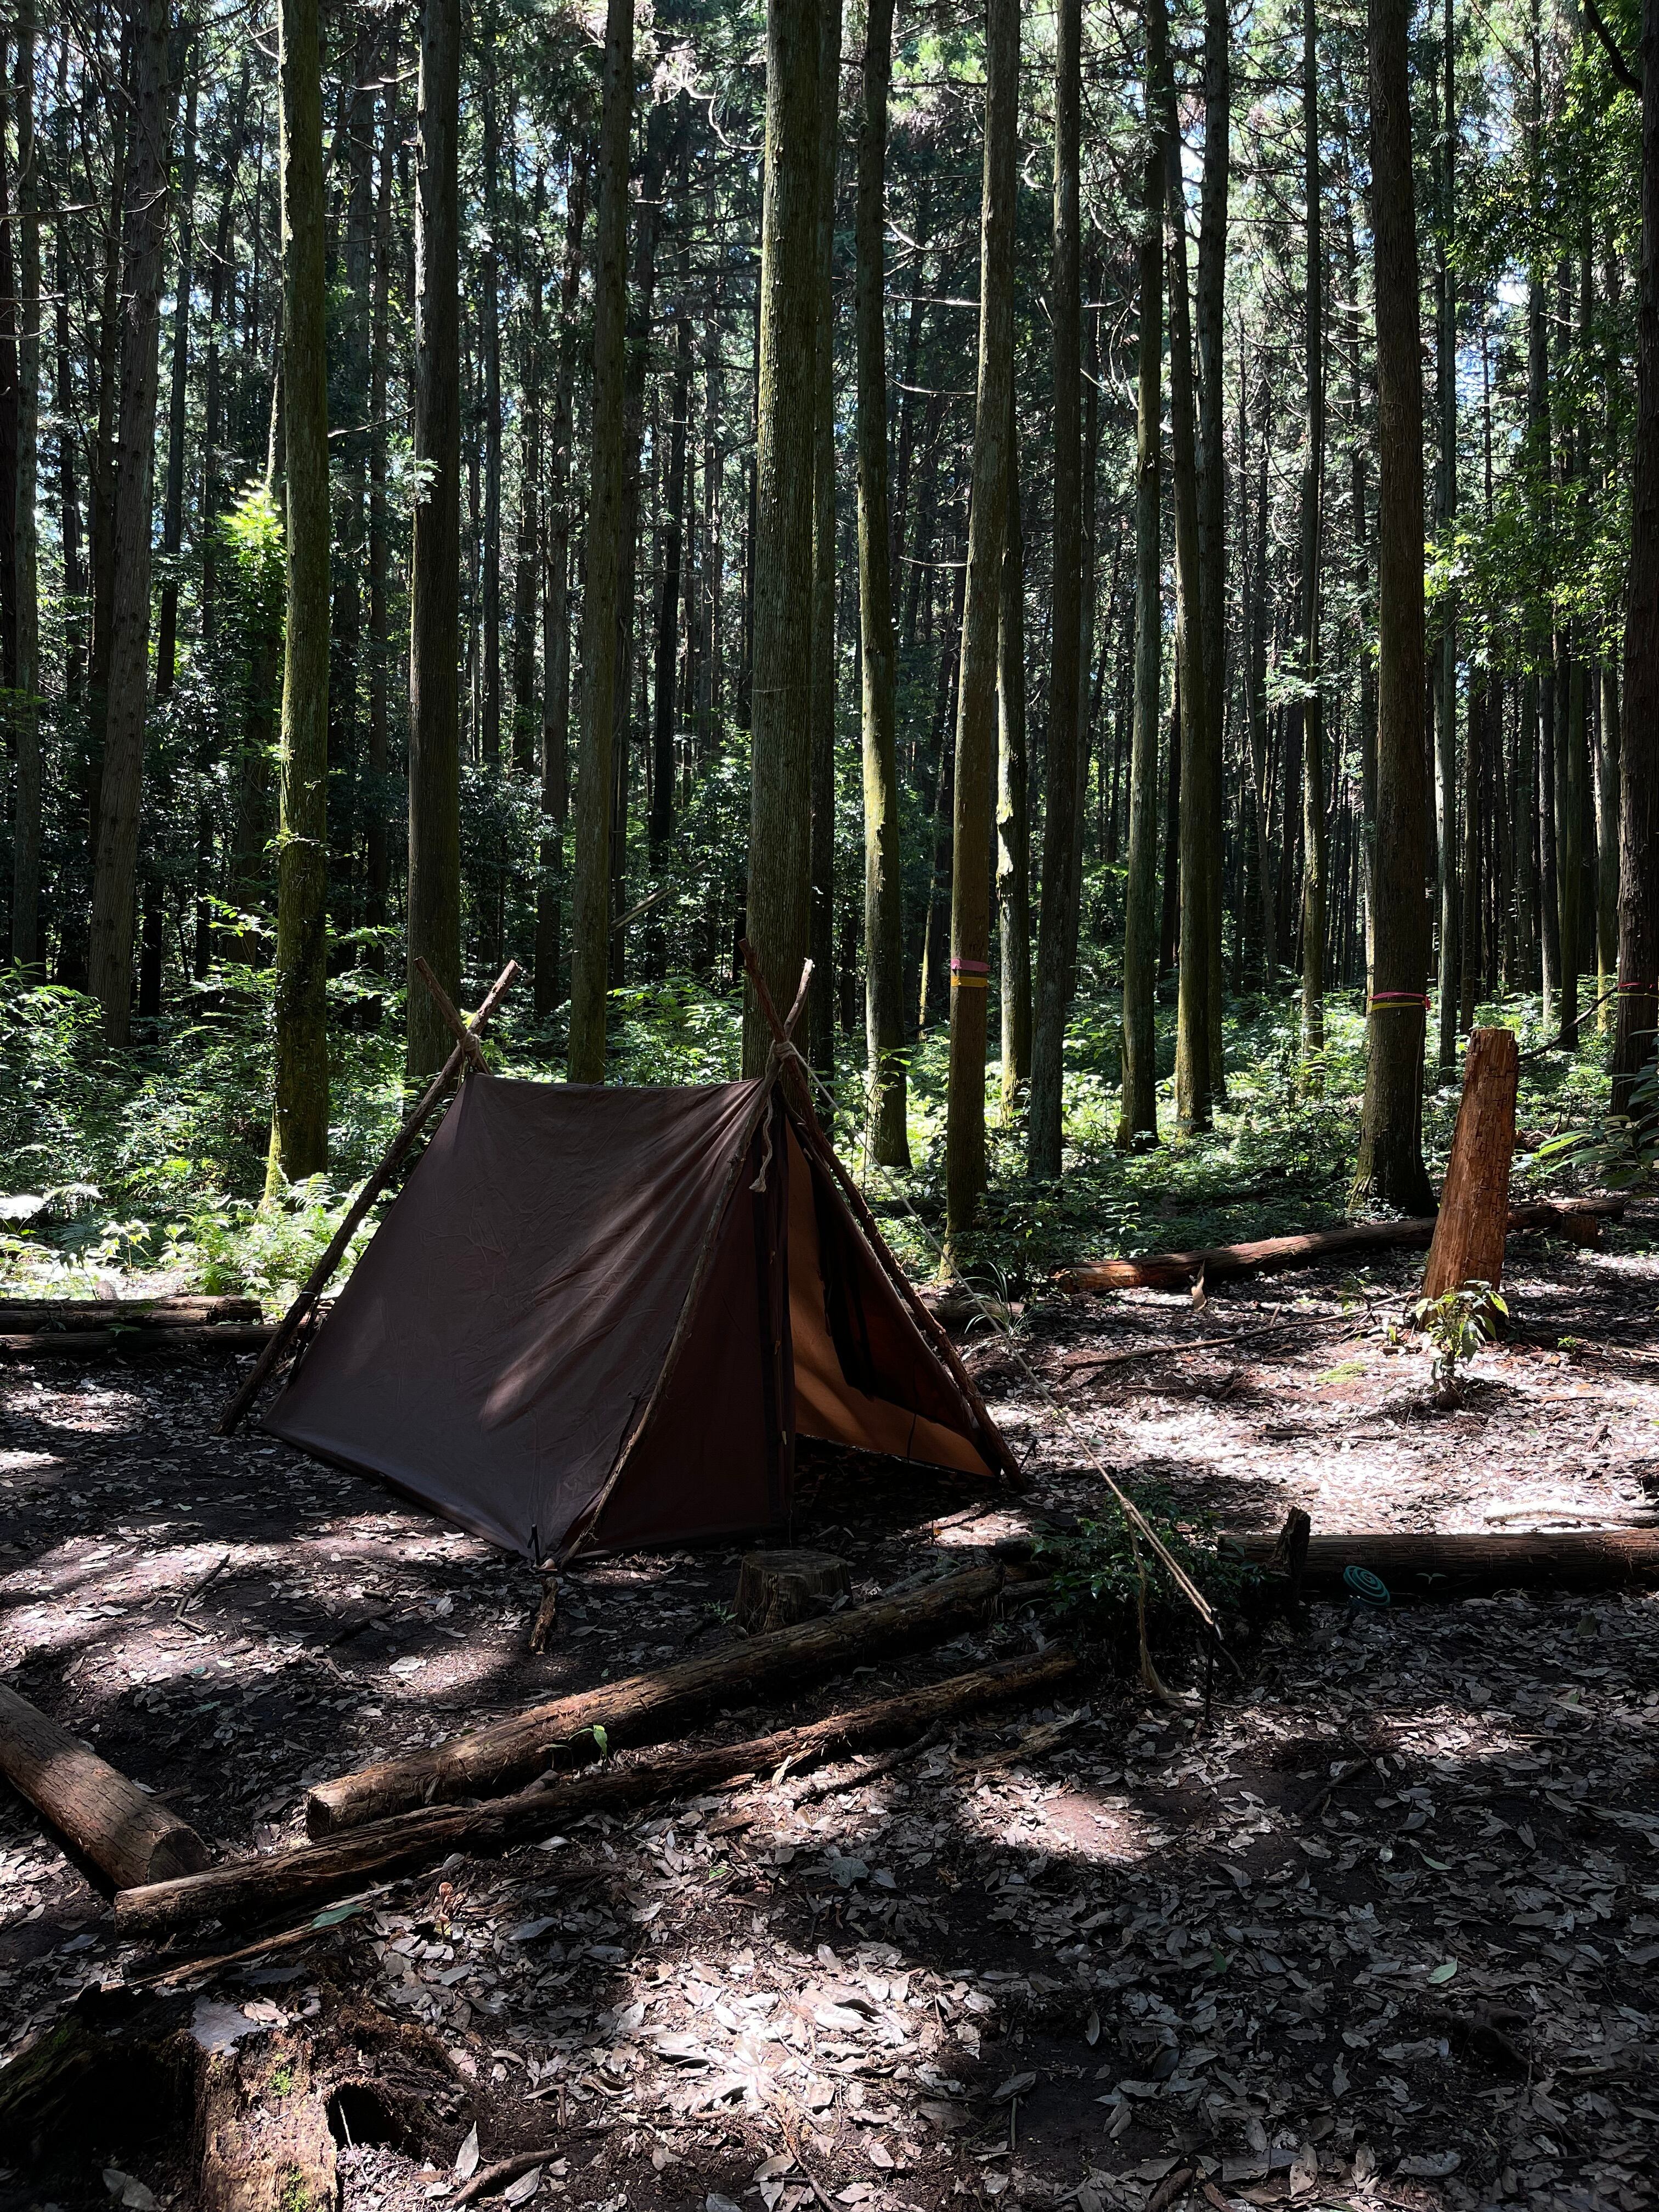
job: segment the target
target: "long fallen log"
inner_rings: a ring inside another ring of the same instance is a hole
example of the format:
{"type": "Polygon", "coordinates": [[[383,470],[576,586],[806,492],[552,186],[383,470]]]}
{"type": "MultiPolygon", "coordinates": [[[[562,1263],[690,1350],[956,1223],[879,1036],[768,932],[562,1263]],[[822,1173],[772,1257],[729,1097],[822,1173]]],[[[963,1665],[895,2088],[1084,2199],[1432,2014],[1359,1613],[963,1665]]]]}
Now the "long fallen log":
{"type": "Polygon", "coordinates": [[[592,1812],[618,1812],[827,1755],[908,1737],[974,1711],[1034,1697],[1073,1678],[1080,1662],[1069,1652],[1053,1650],[1003,1662],[823,1719],[734,1743],[605,1764],[574,1775],[545,1778],[514,1795],[479,1806],[420,1808],[283,1852],[123,1892],[114,1904],[118,1937],[149,1937],[206,1919],[246,1920],[312,1905],[368,1882],[408,1873],[458,1851],[489,1851],[545,1836],[592,1812]]]}
{"type": "Polygon", "coordinates": [[[171,1326],[125,1325],[100,1329],[82,1328],[0,1334],[0,1354],[32,1358],[97,1358],[129,1352],[148,1357],[173,1356],[196,1352],[241,1352],[266,1346],[276,1333],[272,1325],[248,1322],[216,1322],[202,1325],[171,1326]]]}
{"type": "MultiPolygon", "coordinates": [[[[1443,1599],[1519,1588],[1543,1590],[1590,1591],[1634,1586],[1659,1586],[1659,1529],[1606,1529],[1592,1531],[1485,1533],[1377,1531],[1321,1534],[1310,1539],[1302,1586],[1304,1594],[1342,1596],[1344,1571],[1350,1565],[1370,1569],[1396,1597],[1443,1599]]],[[[1252,1562],[1265,1563],[1277,1540],[1273,1534],[1253,1534],[1231,1539],[1252,1562]]]]}
{"type": "MultiPolygon", "coordinates": [[[[1346,1224],[1334,1228],[1221,1246],[1097,1261],[1060,1273],[1062,1288],[1080,1291],[1132,1288],[1182,1289],[1202,1275],[1206,1284],[1255,1273],[1279,1272],[1340,1256],[1390,1249],[1428,1248],[1433,1241],[1437,1216],[1346,1224]]],[[[1510,1206],[1507,1233],[1535,1229],[1551,1230],[1585,1244],[1600,1242],[1601,1222],[1623,1217],[1626,1201],[1620,1198],[1589,1198],[1529,1202],[1510,1206]]]]}
{"type": "Polygon", "coordinates": [[[693,1713],[796,1677],[826,1676],[877,1651],[935,1639],[977,1616],[1002,1587],[1003,1570],[993,1565],[945,1577],[917,1590],[793,1626],[663,1668],[554,1699],[441,1744],[383,1761],[313,1788],[307,1796],[307,1832],[318,1838],[409,1808],[465,1797],[496,1796],[525,1783],[549,1766],[560,1749],[592,1752],[596,1725],[611,1748],[662,1741],[693,1713]]]}
{"type": "Polygon", "coordinates": [[[259,1322],[263,1314],[258,1300],[241,1296],[182,1294],[148,1299],[0,1299],[0,1333],[88,1330],[117,1327],[155,1328],[228,1322],[259,1322]]]}
{"type": "Polygon", "coordinates": [[[0,1684],[0,1774],[86,1859],[118,1890],[192,1875],[208,1866],[208,1850],[194,1829],[10,1688],[0,1684]]]}

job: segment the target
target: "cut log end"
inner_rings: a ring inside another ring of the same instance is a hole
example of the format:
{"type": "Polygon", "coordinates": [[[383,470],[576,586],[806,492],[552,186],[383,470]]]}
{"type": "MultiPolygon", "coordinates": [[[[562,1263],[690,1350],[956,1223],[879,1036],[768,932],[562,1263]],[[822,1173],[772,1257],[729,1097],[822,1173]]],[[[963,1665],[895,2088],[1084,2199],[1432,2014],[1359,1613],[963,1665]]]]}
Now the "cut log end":
{"type": "Polygon", "coordinates": [[[9,1688],[0,1685],[0,1772],[77,1851],[118,1889],[200,1873],[210,1863],[207,1846],[189,1825],[9,1688]]]}
{"type": "Polygon", "coordinates": [[[847,1561],[833,1554],[808,1548],[751,1552],[741,1562],[735,1609],[738,1623],[749,1632],[765,1632],[819,1616],[830,1610],[836,1597],[850,1594],[850,1575],[847,1561]]]}

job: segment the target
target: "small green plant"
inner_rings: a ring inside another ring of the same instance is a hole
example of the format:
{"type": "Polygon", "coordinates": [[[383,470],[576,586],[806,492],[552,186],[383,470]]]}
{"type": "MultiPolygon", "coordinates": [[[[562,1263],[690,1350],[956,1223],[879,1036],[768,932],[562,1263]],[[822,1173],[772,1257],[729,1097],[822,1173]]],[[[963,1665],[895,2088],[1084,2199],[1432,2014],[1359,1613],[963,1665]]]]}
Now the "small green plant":
{"type": "Polygon", "coordinates": [[[1493,1316],[1507,1317],[1509,1308],[1500,1294],[1484,1280],[1474,1279],[1432,1298],[1422,1297],[1413,1306],[1413,1326],[1427,1338],[1434,1352],[1435,1404],[1449,1411],[1462,1403],[1458,1370],[1461,1364],[1467,1364],[1493,1334],[1493,1316]]]}
{"type": "Polygon", "coordinates": [[[284,2097],[289,2094],[293,2085],[294,2077],[292,2062],[287,2058],[282,2058],[274,2065],[268,2078],[267,2087],[272,2097],[284,2097]]]}
{"type": "MultiPolygon", "coordinates": [[[[1138,1557],[1127,1516],[1114,1501],[1099,1520],[1082,1520],[1074,1530],[1040,1534],[1033,1554],[1048,1568],[1054,1612],[1076,1616],[1089,1632],[1106,1637],[1120,1636],[1137,1625],[1144,1588],[1150,1614],[1170,1620],[1193,1615],[1150,1547],[1141,1539],[1138,1557]]],[[[1243,1570],[1218,1554],[1207,1519],[1200,1524],[1176,1519],[1171,1497],[1159,1489],[1141,1491],[1133,1499],[1170,1553],[1205,1596],[1219,1608],[1236,1607],[1243,1570]]]]}

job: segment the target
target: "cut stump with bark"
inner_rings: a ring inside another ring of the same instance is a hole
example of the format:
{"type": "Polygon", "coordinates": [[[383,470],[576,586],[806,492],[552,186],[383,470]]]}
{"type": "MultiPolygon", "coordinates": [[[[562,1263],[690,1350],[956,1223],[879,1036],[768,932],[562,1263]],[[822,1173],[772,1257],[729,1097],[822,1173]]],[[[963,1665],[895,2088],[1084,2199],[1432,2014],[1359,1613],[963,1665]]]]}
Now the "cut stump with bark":
{"type": "Polygon", "coordinates": [[[741,1563],[735,1606],[738,1624],[750,1633],[769,1632],[828,1613],[836,1597],[850,1594],[850,1574],[847,1561],[826,1552],[806,1549],[759,1550],[745,1555],[741,1563]]]}
{"type": "Polygon", "coordinates": [[[209,1864],[208,1847],[189,1825],[8,1686],[0,1684],[0,1773],[114,1888],[122,1889],[198,1872],[209,1864]]]}
{"type": "Polygon", "coordinates": [[[1423,1296],[1431,1299],[1478,1280],[1496,1290],[1501,1285],[1510,1218],[1508,1192],[1515,1138],[1519,1050],[1513,1030],[1486,1027],[1472,1032],[1468,1052],[1463,1090],[1423,1285],[1423,1296]]]}

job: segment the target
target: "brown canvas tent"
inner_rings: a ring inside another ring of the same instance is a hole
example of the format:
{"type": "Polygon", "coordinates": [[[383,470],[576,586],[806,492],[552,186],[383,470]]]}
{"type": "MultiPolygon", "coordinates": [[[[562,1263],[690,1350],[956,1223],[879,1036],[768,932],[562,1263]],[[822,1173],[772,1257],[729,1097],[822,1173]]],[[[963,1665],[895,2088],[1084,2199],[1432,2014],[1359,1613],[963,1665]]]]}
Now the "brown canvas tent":
{"type": "Polygon", "coordinates": [[[815,1125],[788,1101],[777,1076],[702,1088],[645,1089],[532,1084],[471,1073],[263,1425],[294,1445],[386,1480],[477,1534],[538,1561],[563,1559],[577,1548],[654,1545],[785,1526],[791,1516],[796,1437],[817,1437],[985,1479],[1018,1472],[954,1352],[923,1312],[815,1125]]]}

